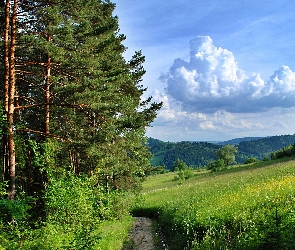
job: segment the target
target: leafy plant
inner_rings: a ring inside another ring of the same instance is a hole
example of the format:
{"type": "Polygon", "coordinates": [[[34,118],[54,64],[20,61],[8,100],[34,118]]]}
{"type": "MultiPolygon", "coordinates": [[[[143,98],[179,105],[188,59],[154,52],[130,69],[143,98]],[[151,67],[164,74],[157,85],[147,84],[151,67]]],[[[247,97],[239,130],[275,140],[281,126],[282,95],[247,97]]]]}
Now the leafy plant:
{"type": "Polygon", "coordinates": [[[184,169],[186,170],[181,170],[177,172],[177,176],[175,176],[175,180],[180,180],[180,182],[183,182],[181,181],[186,180],[193,177],[194,175],[194,173],[192,169],[184,169]]]}
{"type": "Polygon", "coordinates": [[[211,161],[207,166],[207,169],[212,171],[213,172],[220,170],[222,170],[226,168],[227,167],[226,164],[225,164],[223,159],[219,159],[215,161],[211,161]]]}
{"type": "MultiPolygon", "coordinates": [[[[21,198],[19,193],[15,200],[11,200],[7,198],[2,198],[0,201],[0,226],[2,233],[0,233],[0,250],[2,246],[6,246],[2,244],[7,244],[7,246],[13,246],[22,245],[23,241],[27,239],[29,236],[31,228],[30,217],[30,210],[34,201],[33,197],[25,197],[24,194],[21,198]]],[[[9,247],[4,249],[10,249],[9,247]]]]}
{"type": "Polygon", "coordinates": [[[2,197],[6,195],[7,193],[6,189],[7,187],[7,181],[3,182],[0,182],[0,196],[2,196],[2,197]]]}
{"type": "Polygon", "coordinates": [[[244,164],[251,164],[252,163],[259,162],[259,160],[255,158],[250,158],[246,160],[244,164]]]}
{"type": "Polygon", "coordinates": [[[173,166],[172,171],[182,171],[188,169],[188,167],[186,163],[182,160],[178,158],[175,162],[173,166]]]}

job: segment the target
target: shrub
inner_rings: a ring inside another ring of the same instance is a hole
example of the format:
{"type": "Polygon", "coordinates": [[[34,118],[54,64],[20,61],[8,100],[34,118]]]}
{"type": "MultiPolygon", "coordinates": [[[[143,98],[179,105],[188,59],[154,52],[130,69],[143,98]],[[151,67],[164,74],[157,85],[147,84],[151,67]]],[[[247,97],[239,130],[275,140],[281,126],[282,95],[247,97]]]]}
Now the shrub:
{"type": "Polygon", "coordinates": [[[105,220],[114,220],[123,218],[129,211],[130,205],[130,200],[126,198],[126,192],[115,191],[108,193],[101,186],[93,187],[94,180],[86,176],[77,176],[71,173],[63,173],[65,174],[57,179],[53,178],[47,188],[45,194],[45,206],[47,215],[47,219],[45,225],[40,231],[42,242],[37,243],[43,246],[43,249],[57,249],[61,248],[72,249],[97,249],[93,246],[99,244],[100,234],[96,227],[105,220]]]}
{"type": "Polygon", "coordinates": [[[218,159],[218,160],[211,162],[207,165],[207,169],[212,171],[213,172],[220,170],[226,169],[227,166],[226,165],[223,159],[218,159]]]}
{"type": "MultiPolygon", "coordinates": [[[[119,233],[112,231],[111,225],[117,225],[121,221],[131,224],[129,217],[129,213],[132,200],[128,197],[126,192],[120,191],[115,191],[107,193],[102,186],[93,185],[95,181],[92,177],[82,176],[77,176],[72,173],[65,172],[61,174],[48,173],[49,181],[43,195],[44,201],[45,216],[42,222],[37,224],[33,223],[29,215],[30,210],[35,201],[30,197],[18,197],[13,201],[4,198],[0,199],[0,249],[26,249],[30,250],[39,249],[49,250],[54,249],[100,249],[100,241],[103,229],[98,229],[102,224],[108,221],[110,225],[109,231],[109,236],[104,241],[114,241],[114,238],[119,239],[123,242],[123,237],[127,236],[126,224],[119,233]]],[[[0,194],[4,195],[5,185],[0,184],[0,194]]]]}
{"type": "Polygon", "coordinates": [[[244,163],[245,164],[249,164],[257,162],[259,162],[259,160],[255,158],[251,158],[247,159],[244,163]]]}
{"type": "Polygon", "coordinates": [[[194,176],[194,174],[193,169],[185,169],[187,170],[182,170],[178,171],[177,176],[174,177],[174,180],[179,180],[181,184],[183,180],[186,180],[194,176]]]}
{"type": "Polygon", "coordinates": [[[47,215],[47,220],[53,223],[58,223],[58,224],[71,226],[77,224],[83,224],[88,222],[93,216],[93,204],[94,194],[91,185],[90,181],[83,177],[78,177],[73,175],[69,173],[65,173],[63,177],[56,179],[53,177],[50,178],[50,182],[46,190],[45,195],[45,207],[47,215]]]}
{"type": "Polygon", "coordinates": [[[15,200],[9,200],[8,198],[4,198],[0,199],[0,249],[19,249],[15,246],[21,245],[24,240],[29,237],[31,227],[30,220],[29,211],[31,208],[31,204],[33,203],[33,199],[30,197],[23,197],[19,195],[15,197],[15,200]]]}
{"type": "Polygon", "coordinates": [[[188,167],[186,163],[182,160],[178,158],[174,164],[172,168],[172,172],[173,170],[174,172],[188,169],[188,167]]]}

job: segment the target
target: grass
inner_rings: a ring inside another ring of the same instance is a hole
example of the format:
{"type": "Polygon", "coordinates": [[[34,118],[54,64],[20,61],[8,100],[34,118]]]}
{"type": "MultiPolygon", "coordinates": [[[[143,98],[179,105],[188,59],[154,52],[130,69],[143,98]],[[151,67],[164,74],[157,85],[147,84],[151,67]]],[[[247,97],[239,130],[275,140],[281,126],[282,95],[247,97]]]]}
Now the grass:
{"type": "MultiPolygon", "coordinates": [[[[143,189],[143,193],[148,193],[146,192],[154,191],[158,189],[162,189],[173,188],[177,183],[174,178],[178,176],[177,172],[168,172],[168,173],[151,176],[147,177],[146,181],[142,183],[144,184],[142,185],[143,189]]],[[[210,172],[204,169],[202,170],[200,170],[194,171],[194,175],[197,176],[202,175],[210,172]]],[[[184,183],[188,184],[193,183],[195,182],[195,178],[191,178],[193,179],[189,179],[184,183]]]]}
{"type": "Polygon", "coordinates": [[[165,232],[171,249],[295,249],[293,239],[295,235],[295,211],[295,163],[292,159],[282,161],[272,161],[249,165],[233,167],[227,170],[214,173],[205,172],[195,172],[195,177],[187,180],[180,185],[174,179],[175,173],[169,173],[148,178],[143,187],[142,202],[134,209],[134,213],[156,217],[161,227],[165,232]]]}
{"type": "Polygon", "coordinates": [[[120,220],[110,221],[106,221],[98,225],[98,230],[100,233],[101,239],[95,249],[100,250],[121,250],[128,241],[128,234],[131,227],[134,222],[134,219],[130,216],[131,217],[127,216],[120,220]]]}

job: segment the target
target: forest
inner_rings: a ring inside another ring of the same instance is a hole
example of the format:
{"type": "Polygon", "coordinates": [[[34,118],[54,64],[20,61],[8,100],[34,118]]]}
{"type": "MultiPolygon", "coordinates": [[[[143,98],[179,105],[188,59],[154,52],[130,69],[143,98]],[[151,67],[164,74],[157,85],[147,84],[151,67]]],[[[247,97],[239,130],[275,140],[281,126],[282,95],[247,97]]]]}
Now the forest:
{"type": "Polygon", "coordinates": [[[270,159],[272,153],[295,143],[295,135],[281,135],[279,136],[262,137],[254,138],[242,138],[230,140],[229,141],[212,143],[206,142],[192,142],[188,141],[178,142],[165,142],[152,138],[148,138],[148,145],[153,156],[151,163],[155,166],[165,166],[166,168],[171,170],[175,162],[179,159],[183,160],[187,165],[193,168],[205,167],[211,161],[216,159],[216,151],[226,145],[233,145],[237,147],[238,151],[235,157],[236,163],[241,164],[248,160],[250,158],[255,158],[258,160],[270,159]]]}
{"type": "Polygon", "coordinates": [[[113,15],[115,5],[108,0],[58,0],[16,1],[2,0],[0,7],[0,27],[1,61],[0,68],[1,84],[0,93],[2,99],[0,109],[1,142],[0,223],[0,249],[98,249],[97,243],[101,237],[96,229],[105,221],[122,218],[129,212],[124,192],[137,189],[145,175],[146,169],[150,168],[150,152],[146,145],[145,131],[155,117],[162,104],[153,102],[151,97],[145,99],[141,97],[146,90],[141,83],[145,71],[143,67],[144,57],[140,51],[135,52],[133,57],[128,61],[122,56],[126,49],[123,44],[125,36],[119,33],[118,17],[113,15]]]}

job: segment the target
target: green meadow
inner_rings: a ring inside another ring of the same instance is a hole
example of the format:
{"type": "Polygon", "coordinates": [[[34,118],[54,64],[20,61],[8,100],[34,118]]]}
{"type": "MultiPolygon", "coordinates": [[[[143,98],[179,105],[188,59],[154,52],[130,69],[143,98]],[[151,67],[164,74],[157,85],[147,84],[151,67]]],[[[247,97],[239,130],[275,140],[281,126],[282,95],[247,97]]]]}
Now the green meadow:
{"type": "Polygon", "coordinates": [[[142,196],[134,209],[134,214],[151,217],[157,220],[160,228],[165,234],[169,249],[175,250],[184,249],[262,249],[295,249],[295,163],[293,159],[281,161],[270,161],[247,165],[235,166],[226,170],[212,173],[207,171],[194,171],[194,177],[181,182],[176,178],[177,173],[168,173],[149,177],[143,184],[142,196]]]}

